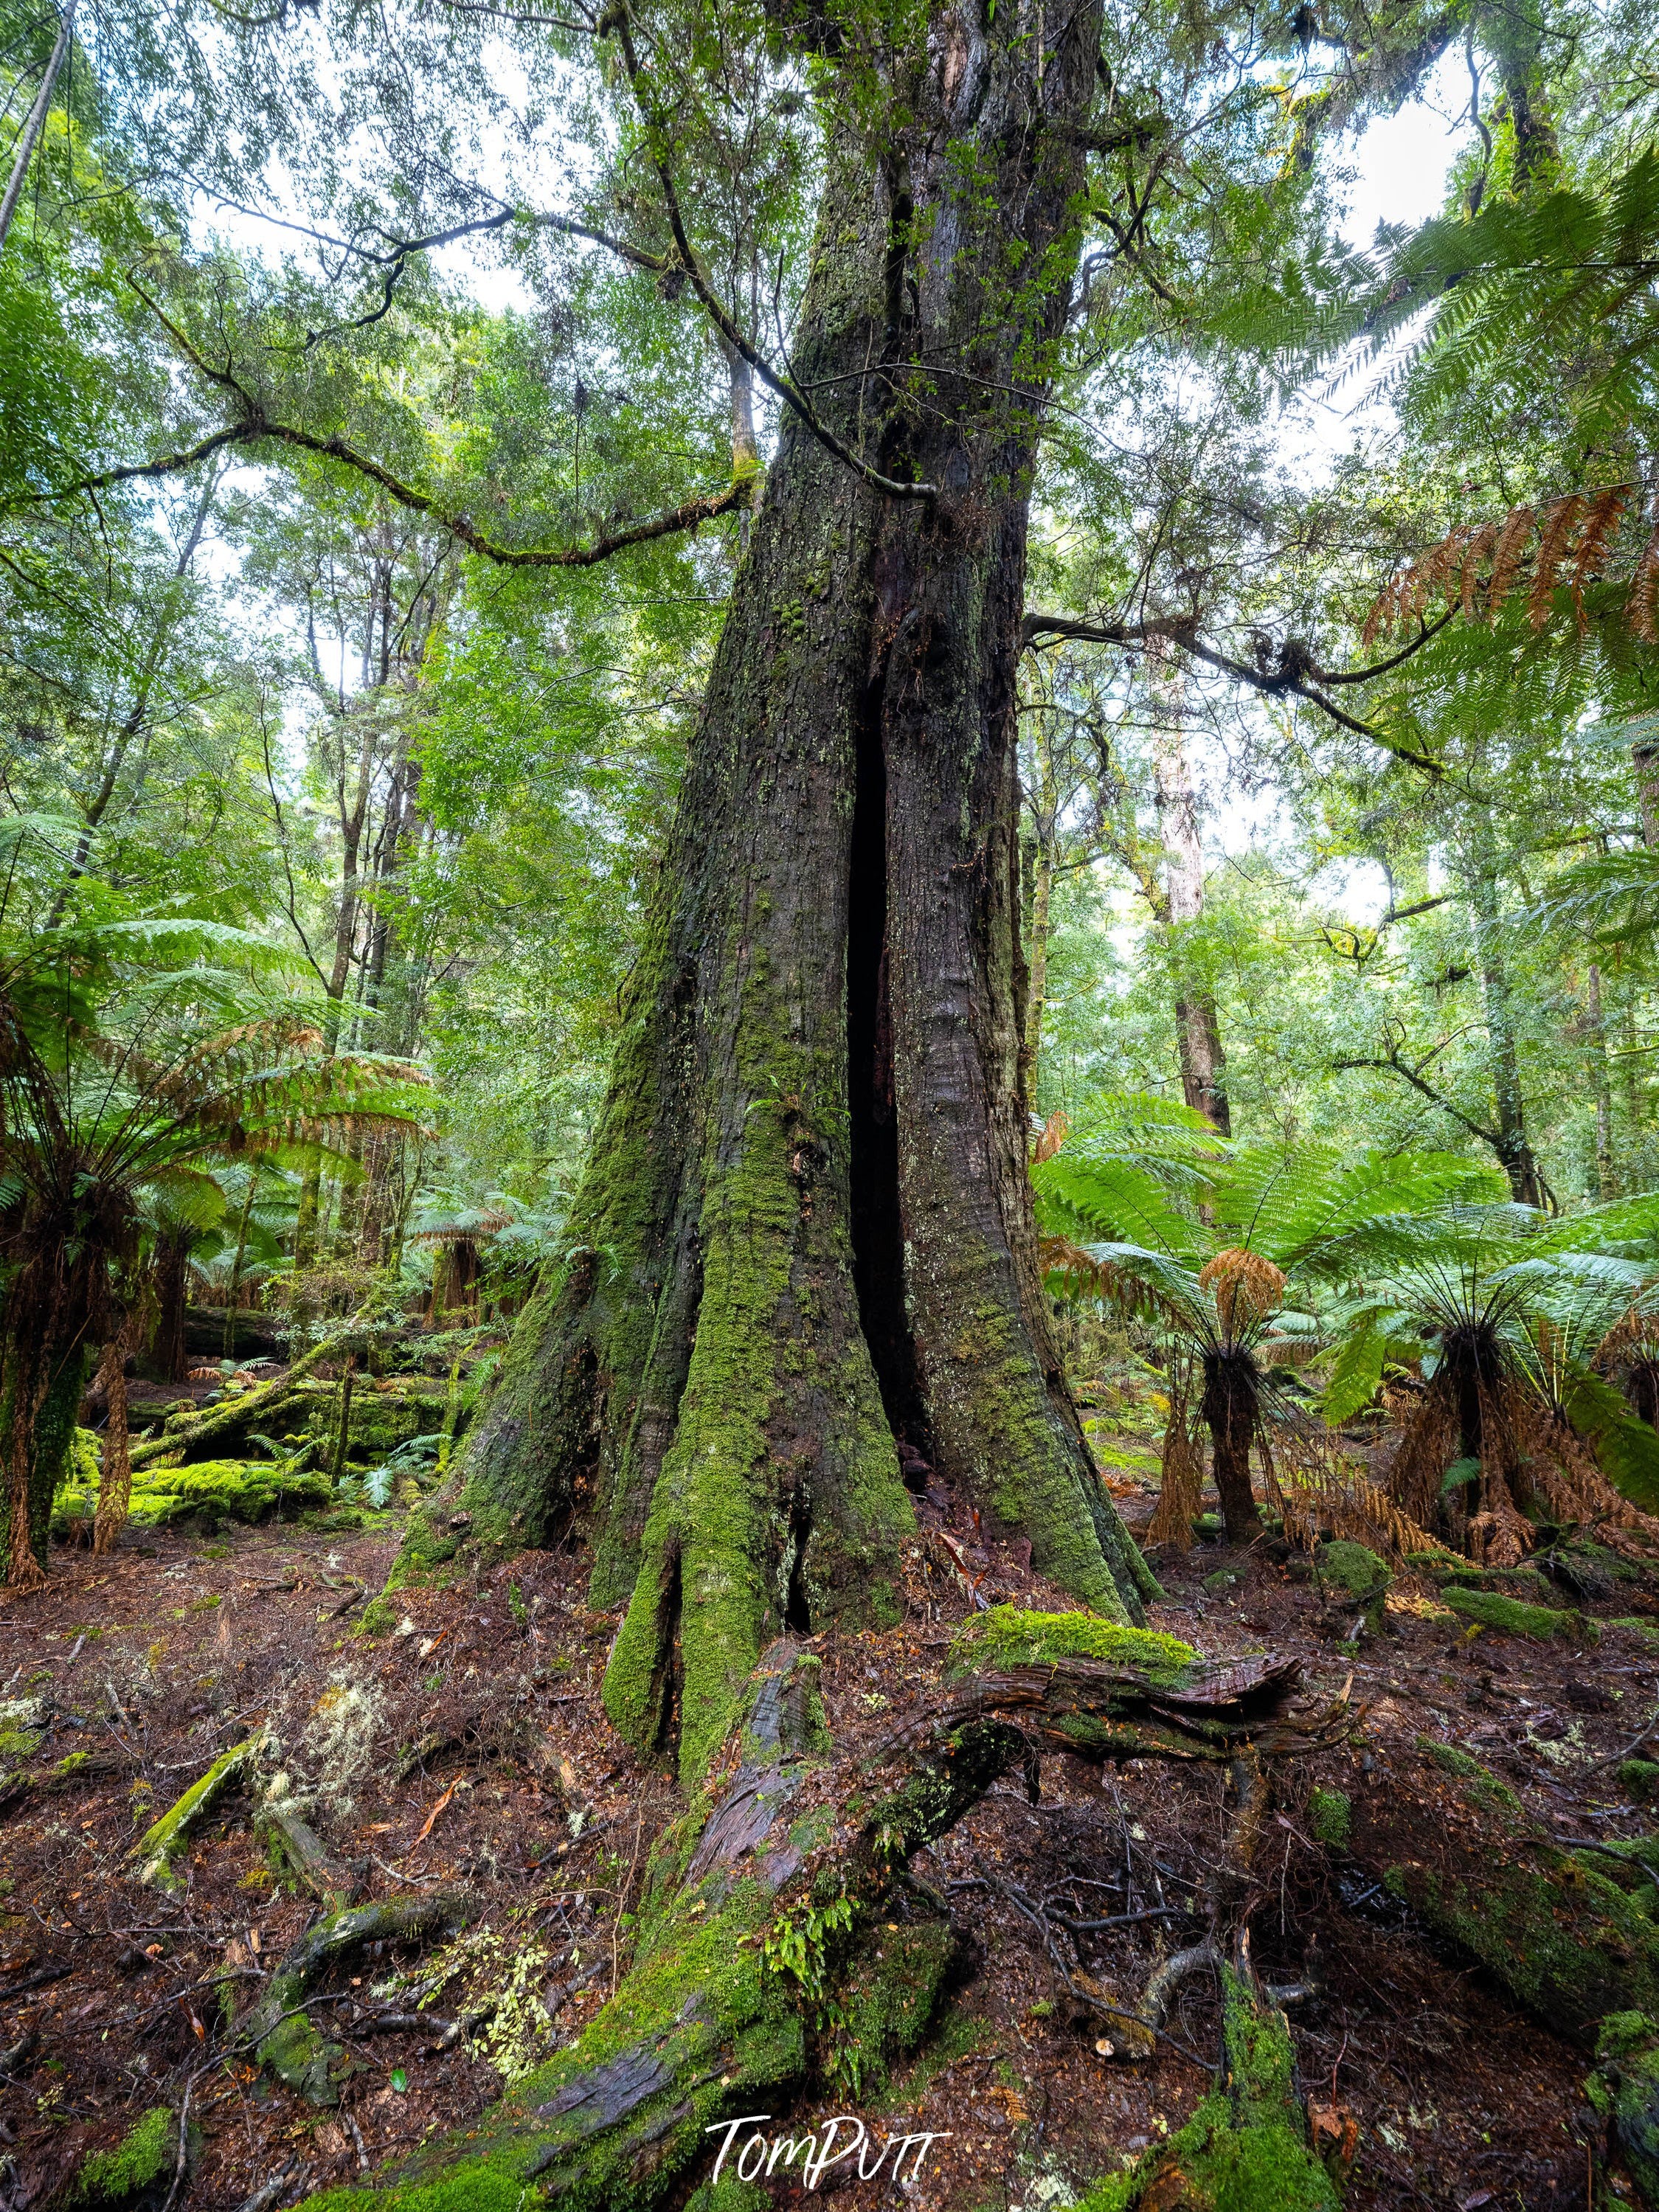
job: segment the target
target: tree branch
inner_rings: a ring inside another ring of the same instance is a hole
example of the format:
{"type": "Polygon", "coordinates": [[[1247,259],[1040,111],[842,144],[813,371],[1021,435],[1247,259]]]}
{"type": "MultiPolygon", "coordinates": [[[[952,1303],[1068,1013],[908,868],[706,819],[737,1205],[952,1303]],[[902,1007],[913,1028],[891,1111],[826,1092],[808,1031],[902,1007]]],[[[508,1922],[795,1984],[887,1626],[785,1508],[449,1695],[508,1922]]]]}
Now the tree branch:
{"type": "Polygon", "coordinates": [[[1022,642],[1029,646],[1045,637],[1132,647],[1165,639],[1208,665],[1270,697],[1296,696],[1306,700],[1342,726],[1393,753],[1398,758],[1434,777],[1443,774],[1442,764],[1428,756],[1410,750],[1343,710],[1317,686],[1328,681],[1362,681],[1395,663],[1383,664],[1373,671],[1342,672],[1332,678],[1318,670],[1298,640],[1288,639],[1280,647],[1276,667],[1252,667],[1201,642],[1193,617],[1158,617],[1140,623],[1104,623],[1045,614],[1027,614],[1022,628],[1022,642]]]}
{"type": "Polygon", "coordinates": [[[626,0],[614,0],[597,27],[599,34],[617,34],[635,100],[653,143],[651,159],[659,183],[681,266],[718,332],[825,448],[856,472],[862,481],[889,496],[905,500],[936,498],[939,488],[932,484],[904,481],[884,476],[864,461],[823,423],[791,378],[778,374],[748,338],[721,303],[690,240],[666,155],[658,149],[668,135],[655,109],[633,41],[626,0]]]}

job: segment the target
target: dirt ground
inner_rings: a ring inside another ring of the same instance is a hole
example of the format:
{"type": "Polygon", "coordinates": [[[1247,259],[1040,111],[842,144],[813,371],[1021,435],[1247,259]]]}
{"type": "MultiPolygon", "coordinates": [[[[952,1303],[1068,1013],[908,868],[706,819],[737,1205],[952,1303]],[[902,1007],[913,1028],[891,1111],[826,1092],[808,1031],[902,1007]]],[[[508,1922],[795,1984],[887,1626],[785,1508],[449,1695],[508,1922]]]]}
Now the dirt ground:
{"type": "MultiPolygon", "coordinates": [[[[44,1698],[50,1720],[31,1769],[86,1752],[72,1784],[0,1802],[0,2212],[47,2206],[90,2151],[112,2147],[147,2109],[188,2104],[200,2146],[173,2200],[197,2212],[278,2211],[312,2189],[376,2173],[425,2138],[464,2125],[499,2092],[501,2072],[570,2040],[623,1972],[647,1854],[678,1795],[610,1729],[597,1692],[618,1616],[588,1612],[579,1549],[483,1562],[447,1589],[401,1594],[389,1634],[355,1632],[397,1553],[392,1517],[333,1535],[289,1525],[128,1536],[110,1560],[58,1548],[45,1590],[0,1602],[0,1698],[44,1698]],[[259,1729],[328,1852],[322,1882],[358,1901],[463,1889],[477,1900],[484,1930],[444,1956],[451,1978],[434,1989],[431,1950],[353,1956],[316,1987],[350,2063],[338,2104],[320,2111],[251,2067],[226,2018],[322,1908],[311,1889],[276,1874],[247,1797],[228,1796],[197,1832],[175,1895],[139,1885],[129,1851],[137,1834],[231,1744],[259,1729]],[[475,2006],[507,1975],[517,1996],[492,2016],[475,2006]]],[[[1162,1565],[1168,1596],[1152,1620],[1218,1659],[1267,1650],[1298,1656],[1310,1694],[1351,1693],[1365,1717],[1343,1747],[1282,1776],[1255,1956],[1268,1983],[1303,1985],[1290,2010],[1304,2087],[1359,2122],[1355,2208],[1559,2212],[1589,2203],[1583,2056],[1534,2023],[1468,1962],[1436,1948],[1406,1912],[1313,1844],[1303,1810],[1309,1788],[1397,1770],[1409,1805],[1419,1736],[1469,1747],[1560,1833],[1616,1838],[1645,1826],[1600,1759],[1636,1736],[1659,1692],[1659,1662],[1636,1631],[1609,1628],[1593,1651],[1474,1632],[1465,1620],[1397,1611],[1355,1654],[1333,1645],[1317,1595],[1284,1564],[1207,1544],[1162,1565]]],[[[1154,2061],[1125,2064],[1067,1996],[1045,1953],[1033,1911],[1126,1924],[1072,1936],[1074,1963],[1131,2003],[1160,1953],[1180,1946],[1223,1829],[1222,1778],[1143,1762],[1116,1770],[1045,1755],[1039,1804],[1005,1784],[915,1869],[950,1899],[963,1937],[962,1975],[934,2035],[876,2114],[941,2137],[918,2183],[856,2192],[926,2212],[1051,2212],[1182,2122],[1207,2085],[1218,2011],[1207,1983],[1188,1982],[1154,2061]]],[[[890,1632],[815,1637],[837,1741],[881,1733],[931,1699],[966,1590],[920,1570],[916,1541],[909,1619],[890,1632]]],[[[992,1553],[984,1586],[999,1597],[1043,1596],[1015,1554],[992,1553]]],[[[1132,1522],[1150,1516],[1152,1493],[1127,1474],[1115,1483],[1132,1522]]]]}

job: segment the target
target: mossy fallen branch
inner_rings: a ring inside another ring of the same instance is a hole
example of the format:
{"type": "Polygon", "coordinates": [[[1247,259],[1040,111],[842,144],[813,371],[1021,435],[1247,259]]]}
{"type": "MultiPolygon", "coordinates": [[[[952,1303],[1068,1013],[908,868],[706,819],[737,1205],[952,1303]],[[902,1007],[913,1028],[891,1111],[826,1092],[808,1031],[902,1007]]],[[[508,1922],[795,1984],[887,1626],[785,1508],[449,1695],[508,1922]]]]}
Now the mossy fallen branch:
{"type": "Polygon", "coordinates": [[[138,1881],[158,1888],[179,1887],[178,1866],[185,1851],[191,1832],[233,1784],[242,1778],[263,1746],[263,1735],[253,1735],[225,1753],[148,1829],[130,1850],[129,1856],[138,1862],[138,1881]]]}
{"type": "Polygon", "coordinates": [[[1649,1869],[1659,1869],[1659,1838],[1589,1845],[1556,1838],[1529,1814],[1512,1789],[1460,1747],[1420,1739],[1415,1771],[1396,1764],[1352,1782],[1348,1851],[1437,1933],[1474,1957],[1522,2004],[1568,2039],[1593,2045],[1601,2022],[1611,2014],[1640,2011],[1659,2017],[1659,1893],[1649,1869]]]}
{"type": "Polygon", "coordinates": [[[1545,1642],[1557,1637],[1580,1643],[1596,1641],[1599,1632],[1598,1625],[1582,1613],[1532,1604],[1490,1590],[1468,1589],[1455,1584],[1442,1589],[1441,1600],[1452,1611],[1481,1627],[1545,1642]]]}

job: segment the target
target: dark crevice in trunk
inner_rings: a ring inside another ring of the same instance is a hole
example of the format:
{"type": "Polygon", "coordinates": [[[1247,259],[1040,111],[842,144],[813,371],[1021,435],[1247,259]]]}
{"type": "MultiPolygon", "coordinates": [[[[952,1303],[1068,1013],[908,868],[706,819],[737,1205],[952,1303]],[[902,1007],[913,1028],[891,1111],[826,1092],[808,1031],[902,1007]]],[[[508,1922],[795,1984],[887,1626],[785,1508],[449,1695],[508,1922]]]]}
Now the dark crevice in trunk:
{"type": "Polygon", "coordinates": [[[812,1526],[810,1508],[804,1498],[798,1494],[792,1506],[789,1542],[787,1584],[784,1611],[785,1626],[789,1632],[809,1637],[812,1628],[807,1589],[806,1559],[812,1526]]]}
{"type": "Polygon", "coordinates": [[[680,1552],[676,1545],[667,1559],[659,1601],[657,1620],[658,1655],[651,1681],[651,1696],[656,1716],[649,1751],[672,1766],[677,1757],[680,1732],[684,1673],[681,1629],[683,1595],[680,1552]]]}
{"type": "Polygon", "coordinates": [[[888,971],[886,833],[887,780],[880,733],[880,686],[867,693],[856,741],[854,805],[850,841],[847,1000],[851,1236],[854,1248],[853,1272],[860,1323],[873,1363],[884,1413],[898,1444],[907,1484],[924,1488],[933,1444],[904,1299],[903,1237],[898,1192],[898,1127],[895,1104],[893,1044],[888,971]]]}

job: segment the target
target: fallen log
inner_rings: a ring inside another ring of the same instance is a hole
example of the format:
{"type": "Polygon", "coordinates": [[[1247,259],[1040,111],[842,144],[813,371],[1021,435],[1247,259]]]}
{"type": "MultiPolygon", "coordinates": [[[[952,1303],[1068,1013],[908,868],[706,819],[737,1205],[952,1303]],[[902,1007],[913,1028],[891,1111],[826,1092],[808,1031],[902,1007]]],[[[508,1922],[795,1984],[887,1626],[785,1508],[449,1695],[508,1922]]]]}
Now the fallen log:
{"type": "Polygon", "coordinates": [[[227,1791],[243,1777],[263,1744],[263,1734],[256,1733],[221,1755],[139,1838],[127,1855],[138,1862],[138,1881],[165,1890],[179,1887],[178,1863],[186,1850],[191,1833],[227,1791]]]}

